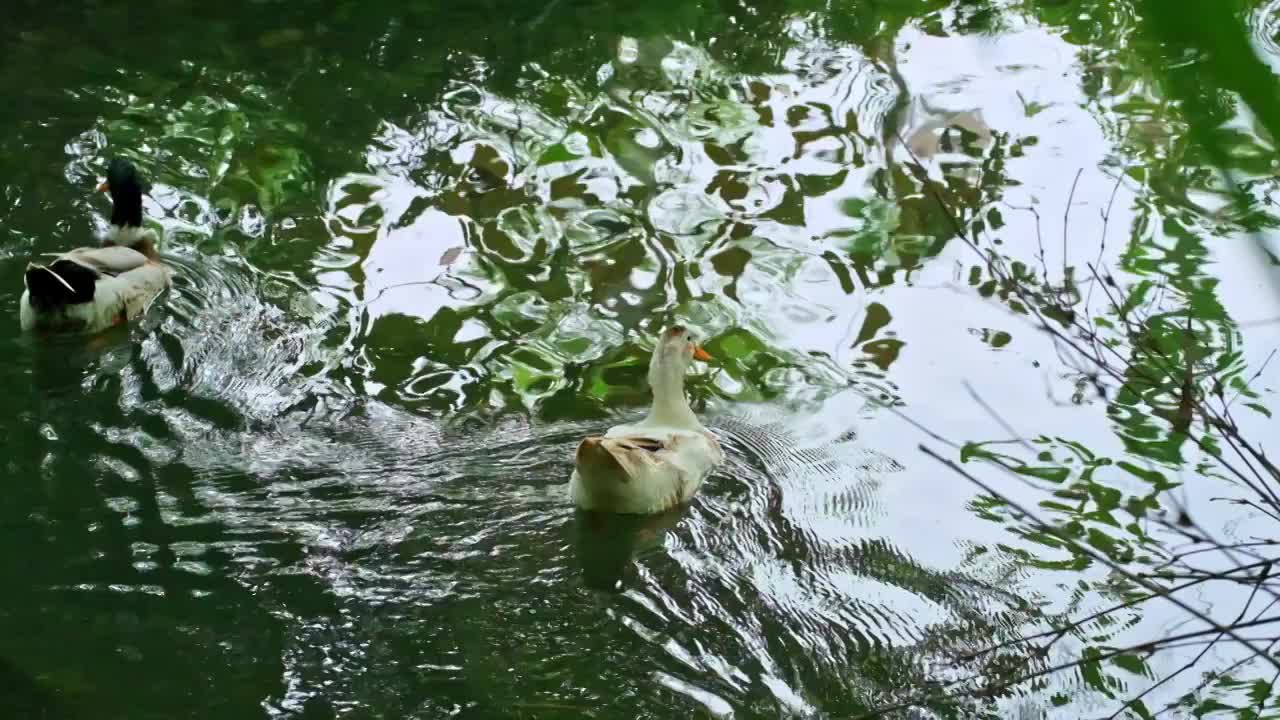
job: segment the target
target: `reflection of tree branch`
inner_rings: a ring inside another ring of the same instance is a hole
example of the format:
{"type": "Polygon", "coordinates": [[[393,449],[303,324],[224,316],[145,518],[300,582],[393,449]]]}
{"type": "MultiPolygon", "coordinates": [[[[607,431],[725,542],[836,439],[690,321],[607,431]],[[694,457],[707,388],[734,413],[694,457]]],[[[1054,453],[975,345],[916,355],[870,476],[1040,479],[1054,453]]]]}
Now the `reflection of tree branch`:
{"type": "MultiPolygon", "coordinates": [[[[1220,634],[1207,642],[1194,658],[1159,680],[1131,699],[1122,704],[1115,712],[1108,716],[1105,720],[1115,720],[1124,712],[1142,701],[1142,699],[1180,675],[1196,666],[1220,640],[1223,635],[1220,634]]],[[[1277,641],[1272,640],[1266,649],[1270,651],[1277,641]]],[[[1164,649],[1170,649],[1171,646],[1161,644],[1164,649]]],[[[1176,645],[1172,647],[1182,647],[1176,645]]]]}
{"type": "Polygon", "coordinates": [[[1071,209],[1078,183],[1084,169],[1080,167],[1075,175],[1064,210],[1063,221],[1063,255],[1062,259],[1063,267],[1063,281],[1067,283],[1068,273],[1067,263],[1069,255],[1068,248],[1068,241],[1069,221],[1071,209]]]}
{"type": "Polygon", "coordinates": [[[962,383],[970,397],[977,403],[1008,433],[1011,440],[1015,440],[1027,450],[1033,453],[1033,449],[1027,441],[1013,429],[1011,425],[1001,416],[981,397],[967,380],[962,383]]]}
{"type": "MultiPolygon", "coordinates": [[[[1254,579],[1253,590],[1241,611],[1231,623],[1223,625],[1172,593],[1179,589],[1212,579],[1227,579],[1241,567],[1214,575],[1206,575],[1178,588],[1162,588],[1148,579],[1132,573],[1108,557],[1080,543],[1067,533],[1041,519],[1027,508],[923,444],[918,447],[923,453],[969,481],[988,495],[1001,501],[1042,530],[1071,548],[1073,552],[1106,566],[1114,573],[1152,592],[1149,596],[1125,604],[1131,606],[1159,596],[1210,627],[1169,636],[1159,640],[1093,654],[1070,662],[1055,665],[974,691],[988,697],[1026,682],[1089,663],[1095,663],[1136,652],[1152,654],[1177,644],[1211,635],[1215,636],[1188,666],[1175,672],[1173,677],[1192,667],[1216,644],[1226,638],[1250,651],[1251,655],[1239,664],[1261,657],[1275,668],[1280,677],[1280,660],[1270,655],[1271,650],[1279,640],[1273,640],[1264,647],[1258,645],[1259,639],[1242,636],[1240,630],[1280,623],[1280,616],[1263,617],[1279,600],[1275,600],[1248,621],[1243,620],[1256,595],[1270,576],[1271,561],[1256,563],[1264,568],[1254,579]]],[[[879,717],[886,713],[947,699],[942,692],[982,678],[979,674],[945,683],[927,696],[910,699],[894,705],[879,707],[861,717],[879,717]]],[[[1122,705],[1121,712],[1151,692],[1152,688],[1122,705]]],[[[1156,683],[1157,687],[1169,681],[1171,676],[1156,683]]],[[[1094,614],[1090,620],[1107,613],[1094,614]]]]}
{"type": "MultiPolygon", "coordinates": [[[[1262,562],[1263,566],[1259,575],[1258,584],[1254,590],[1255,594],[1269,576],[1275,559],[1260,557],[1251,552],[1240,551],[1236,545],[1223,543],[1213,538],[1211,533],[1192,521],[1191,526],[1200,534],[1200,541],[1212,543],[1212,549],[1220,550],[1234,566],[1238,570],[1256,567],[1258,563],[1244,563],[1236,555],[1242,554],[1262,562]]],[[[1276,602],[1280,602],[1280,593],[1268,586],[1266,591],[1276,602]]],[[[1184,562],[1182,566],[1201,574],[1206,574],[1199,568],[1195,568],[1184,562]]],[[[1236,578],[1224,578],[1232,581],[1239,582],[1236,578]]],[[[1185,519],[1190,517],[1184,514],[1185,519]]],[[[1170,526],[1166,522],[1166,527],[1170,526]]]]}
{"type": "MultiPolygon", "coordinates": [[[[1173,555],[1160,565],[1155,568],[1158,570],[1181,561],[1185,565],[1184,559],[1189,556],[1218,551],[1220,549],[1216,546],[1194,549],[1193,550],[1173,555]]],[[[1243,547],[1270,546],[1280,545],[1280,542],[1269,540],[1261,540],[1253,542],[1237,543],[1232,546],[1238,548],[1243,547]]],[[[1260,560],[1267,560],[1260,556],[1252,555],[1260,560]]]]}
{"type": "Polygon", "coordinates": [[[1225,501],[1230,503],[1244,505],[1253,508],[1263,514],[1279,522],[1280,522],[1280,514],[1273,510],[1261,506],[1251,500],[1239,498],[1211,498],[1211,500],[1225,501]]]}
{"type": "MultiPolygon", "coordinates": [[[[971,482],[988,494],[1004,503],[1065,544],[1069,545],[1074,551],[1106,566],[1113,571],[1139,586],[1158,591],[1158,586],[1153,587],[1151,581],[1127,570],[1108,557],[1080,543],[1066,533],[1040,519],[1036,514],[961,468],[952,461],[939,455],[927,446],[919,445],[922,452],[971,482]]],[[[1280,660],[1271,657],[1236,634],[1231,628],[1219,624],[1203,612],[1173,595],[1163,593],[1162,597],[1189,614],[1244,645],[1256,654],[1265,657],[1276,669],[1280,670],[1280,660]]]]}
{"type": "MultiPolygon", "coordinates": [[[[1050,285],[1037,212],[1037,238],[1044,275],[1043,289],[996,251],[980,248],[978,232],[971,234],[933,181],[923,179],[924,189],[944,211],[955,233],[981,260],[1007,303],[1014,297],[1040,330],[1048,335],[1064,364],[1091,380],[1100,397],[1106,398],[1106,382],[1130,389],[1170,424],[1168,438],[1179,443],[1185,438],[1256,495],[1256,499],[1233,500],[1280,522],[1280,471],[1259,445],[1243,437],[1230,408],[1250,384],[1260,378],[1276,354],[1274,350],[1228,401],[1221,389],[1229,376],[1236,383],[1241,377],[1228,369],[1207,368],[1197,349],[1206,328],[1190,309],[1164,313],[1165,283],[1156,285],[1157,300],[1152,302],[1150,282],[1125,295],[1113,278],[1100,272],[1109,221],[1119,187],[1126,176],[1124,169],[1118,174],[1103,214],[1103,236],[1096,261],[1086,264],[1093,278],[1083,309],[1088,312],[1094,286],[1101,287],[1118,321],[1117,328],[1130,342],[1126,345],[1106,338],[1093,327],[1093,321],[1072,308],[1070,268],[1067,263],[1068,224],[1080,172],[1076,173],[1063,217],[1062,289],[1050,285]],[[1221,437],[1232,452],[1222,449],[1216,439],[1221,437]]],[[[1210,627],[1133,647],[1154,653],[1177,646],[1204,645],[1192,660],[1125,703],[1109,717],[1115,718],[1202,661],[1213,647],[1227,641],[1244,647],[1251,653],[1226,672],[1261,658],[1278,670],[1267,691],[1280,679],[1280,660],[1270,654],[1280,641],[1239,635],[1242,628],[1280,623],[1272,609],[1280,602],[1279,588],[1271,575],[1272,561],[1246,548],[1280,546],[1280,541],[1230,544],[1217,541],[1180,511],[1176,522],[1164,521],[1165,527],[1181,535],[1213,546],[1170,557],[1156,569],[1185,568],[1187,573],[1161,572],[1161,578],[1187,578],[1187,582],[1169,586],[1138,576],[1044,521],[923,445],[920,450],[977,485],[1079,556],[1105,565],[1148,593],[1048,631],[1012,640],[961,657],[970,660],[1047,637],[1054,638],[1044,647],[1026,650],[1041,655],[1071,631],[1099,618],[1161,597],[1210,627]],[[1247,601],[1230,623],[1220,624],[1178,596],[1179,591],[1214,580],[1251,586],[1247,601]],[[1222,553],[1234,566],[1224,571],[1204,571],[1186,562],[1187,557],[1210,551],[1222,553]],[[1274,598],[1251,620],[1244,620],[1260,592],[1274,598]]],[[[1116,657],[1125,651],[1112,651],[1041,670],[967,693],[987,695],[1069,668],[1116,657]]],[[[942,692],[981,679],[975,676],[947,683],[920,698],[878,710],[876,714],[941,700],[947,702],[942,692]]],[[[1013,438],[1019,436],[965,383],[970,394],[1013,438]]],[[[1013,465],[996,460],[992,462],[1025,482],[1013,465]]],[[[1201,689],[1224,675],[1220,671],[1200,685],[1201,689]]],[[[939,436],[907,418],[912,424],[940,440],[939,436]]],[[[898,142],[910,154],[913,150],[899,135],[898,142]]],[[[1169,291],[1184,292],[1176,283],[1169,291]]]]}
{"type": "Polygon", "coordinates": [[[1269,325],[1280,323],[1280,317],[1272,317],[1274,318],[1237,323],[1238,327],[1244,329],[1269,325]]]}
{"type": "MultiPolygon", "coordinates": [[[[1254,658],[1247,657],[1241,659],[1222,669],[1217,677],[1223,677],[1228,675],[1249,662],[1254,658]]],[[[1175,699],[1153,714],[1152,717],[1160,715],[1178,706],[1181,701],[1175,699]]],[[[1201,690],[1216,678],[1210,677],[1202,681],[1195,691],[1201,690]]],[[[1280,639],[1272,639],[1268,645],[1268,652],[1275,648],[1277,644],[1280,644],[1280,639]]]]}
{"type": "Polygon", "coordinates": [[[1043,283],[1048,286],[1050,282],[1047,270],[1047,257],[1043,242],[1040,216],[1037,209],[1033,205],[1020,206],[1005,202],[1004,204],[1011,209],[1028,211],[1034,216],[1037,244],[1040,263],[1042,270],[1043,283]]]}
{"type": "Polygon", "coordinates": [[[1227,410],[1243,392],[1247,385],[1260,377],[1280,349],[1273,348],[1259,368],[1237,391],[1225,405],[1227,410]]]}
{"type": "MultiPolygon", "coordinates": [[[[1174,593],[1209,581],[1221,579],[1221,575],[1212,575],[1206,574],[1179,585],[1161,589],[1131,600],[1113,605],[1071,622],[1065,626],[1003,642],[984,649],[965,654],[959,659],[968,660],[1022,643],[1053,636],[1055,642],[1071,631],[1092,621],[1124,609],[1136,607],[1154,598],[1174,593]]],[[[1261,561],[1251,567],[1259,567],[1271,561],[1261,561]]],[[[1242,568],[1237,568],[1223,573],[1224,575],[1242,568]]]]}
{"type": "MultiPolygon", "coordinates": [[[[1250,486],[1251,490],[1266,497],[1280,509],[1280,497],[1266,483],[1263,475],[1247,460],[1246,453],[1261,465],[1270,470],[1280,485],[1280,474],[1267,459],[1262,451],[1240,436],[1237,425],[1224,416],[1230,405],[1224,405],[1223,415],[1218,413],[1208,405],[1207,398],[1184,376],[1193,373],[1190,354],[1186,352],[1188,367],[1184,370],[1164,365],[1162,356],[1150,352],[1146,357],[1169,377],[1184,377],[1180,406],[1186,404],[1188,413],[1193,410],[1201,414],[1207,427],[1216,427],[1257,479],[1262,489],[1253,485],[1248,476],[1228,462],[1222,455],[1205,446],[1203,438],[1198,438],[1191,434],[1189,424],[1173,423],[1176,432],[1188,438],[1230,472],[1250,486]]],[[[1154,388],[1160,385],[1158,379],[1150,377],[1115,348],[1103,342],[1104,346],[1123,363],[1127,372],[1136,375],[1154,388]]],[[[1115,312],[1132,337],[1140,336],[1140,328],[1135,328],[1122,310],[1120,304],[1111,294],[1104,282],[1104,289],[1115,312]]],[[[1191,316],[1188,312],[1185,342],[1191,342],[1191,316]]],[[[1089,264],[1089,268],[1095,279],[1102,281],[1095,265],[1089,264]]],[[[1099,358],[1094,361],[1106,368],[1106,363],[1099,358]]],[[[1096,335],[1091,329],[1085,332],[1096,335]]]]}
{"type": "MultiPolygon", "coordinates": [[[[1159,651],[1165,642],[1175,643],[1219,632],[1219,628],[1209,628],[1168,636],[1157,645],[1146,643],[1111,649],[1088,657],[1055,665],[982,688],[980,692],[982,696],[991,696],[1030,681],[1089,663],[1095,663],[1133,653],[1154,653],[1159,651]]],[[[857,718],[879,718],[888,712],[920,706],[930,701],[945,700],[945,696],[936,694],[930,697],[916,698],[892,705],[877,707],[857,718]]],[[[1274,639],[1265,650],[1258,649],[1252,644],[1252,640],[1229,632],[1233,640],[1247,647],[1255,653],[1254,657],[1261,656],[1276,663],[1268,654],[1270,647],[1280,641],[1274,639]]],[[[1280,623],[1280,616],[1237,623],[1234,629],[1242,629],[1280,623]]],[[[981,679],[980,674],[948,682],[940,687],[939,691],[955,687],[969,681],[981,679]]]]}
{"type": "MultiPolygon", "coordinates": [[[[989,272],[1020,300],[1026,309],[1039,322],[1039,328],[1082,357],[1090,358],[1100,371],[1122,385],[1127,384],[1126,374],[1148,383],[1152,387],[1162,387],[1159,378],[1154,378],[1143,368],[1121,354],[1117,348],[1104,342],[1099,345],[1116,358],[1123,368],[1123,372],[1112,366],[1100,355],[1091,355],[1072,337],[1056,327],[1039,307],[1038,298],[1031,294],[1003,267],[1002,258],[993,251],[984,253],[968,235],[963,225],[938,191],[935,184],[926,180],[925,185],[952,225],[956,235],[982,259],[989,272]]],[[[1236,451],[1246,453],[1271,473],[1280,485],[1280,473],[1260,449],[1243,439],[1234,425],[1226,422],[1223,416],[1208,406],[1203,395],[1190,398],[1199,412],[1205,416],[1207,424],[1232,437],[1242,447],[1236,451]]],[[[1175,428],[1176,432],[1189,439],[1231,474],[1248,483],[1248,476],[1207,443],[1203,437],[1175,428]]],[[[1083,324],[1074,312],[1069,312],[1064,324],[1087,338],[1096,338],[1096,332],[1083,324]]],[[[1161,371],[1168,376],[1183,376],[1178,370],[1166,367],[1157,353],[1148,353],[1146,357],[1161,371]]],[[[1133,338],[1138,334],[1122,313],[1121,318],[1133,338]]],[[[1280,498],[1268,493],[1271,501],[1280,507],[1280,498]]],[[[1113,306],[1119,313],[1121,305],[1112,297],[1113,306]]],[[[1097,280],[1101,281],[1095,267],[1089,266],[1097,280]]],[[[899,142],[911,153],[899,132],[899,142]]],[[[1265,484],[1261,475],[1254,470],[1256,478],[1265,484]]],[[[1094,343],[1095,351],[1099,350],[1098,343],[1094,343]]]]}
{"type": "MultiPolygon", "coordinates": [[[[1117,175],[1116,181],[1113,185],[1106,209],[1102,213],[1103,224],[1100,237],[1098,254],[1094,262],[1095,266],[1100,265],[1104,254],[1112,210],[1116,196],[1129,167],[1127,162],[1117,175]]],[[[1093,289],[1095,285],[1091,283],[1084,305],[1087,311],[1090,305],[1093,289]]]]}

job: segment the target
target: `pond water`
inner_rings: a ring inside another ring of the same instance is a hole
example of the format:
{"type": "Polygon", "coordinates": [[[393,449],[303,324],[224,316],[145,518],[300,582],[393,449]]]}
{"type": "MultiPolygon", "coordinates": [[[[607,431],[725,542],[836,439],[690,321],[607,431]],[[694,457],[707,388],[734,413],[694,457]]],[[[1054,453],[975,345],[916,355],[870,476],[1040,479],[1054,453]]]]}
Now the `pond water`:
{"type": "MultiPolygon", "coordinates": [[[[0,34],[0,250],[3,355],[5,500],[0,507],[0,708],[39,718],[856,717],[950,675],[944,652],[1035,628],[1050,612],[1107,605],[1092,588],[1105,566],[1069,574],[1034,560],[1058,556],[984,512],[976,489],[917,449],[1020,435],[1068,438],[1104,455],[1141,457],[1152,426],[1122,421],[1076,362],[986,282],[980,257],[955,235],[957,214],[996,250],[1048,279],[1105,265],[1125,288],[1153,279],[1153,294],[1207,296],[1250,373],[1280,341],[1280,294],[1243,221],[1230,213],[1146,64],[1125,3],[975,3],[653,2],[293,3],[272,1],[19,2],[0,34]],[[576,440],[644,410],[646,357],[660,328],[676,320],[694,329],[716,360],[696,368],[688,390],[729,456],[688,508],[654,519],[578,515],[565,494],[576,440]],[[91,192],[112,156],[132,158],[154,182],[145,211],[163,230],[176,286],[143,323],[93,338],[35,339],[18,334],[16,306],[28,257],[84,244],[106,227],[106,199],[91,192]]],[[[1007,717],[1106,715],[1107,699],[1070,671],[1037,688],[984,701],[1007,717]]],[[[1277,195],[1269,146],[1242,111],[1228,125],[1260,213],[1277,195]]],[[[1167,633],[1186,618],[1155,606],[1108,639],[1167,633]]],[[[1257,518],[1207,505],[1199,520],[1246,538],[1257,518]]],[[[1251,25],[1261,50],[1276,51],[1276,8],[1260,6],[1251,25]]],[[[1084,289],[1081,311],[1105,311],[1104,292],[1084,289]]],[[[1276,428],[1258,412],[1239,420],[1258,435],[1276,428]]],[[[1125,494],[1143,483],[1122,473],[1106,479],[1125,494]]],[[[1204,591],[1204,606],[1231,599],[1229,588],[1204,591]]],[[[1189,489],[1208,479],[1171,471],[1189,489]]],[[[1257,384],[1277,387],[1274,364],[1257,384]]]]}

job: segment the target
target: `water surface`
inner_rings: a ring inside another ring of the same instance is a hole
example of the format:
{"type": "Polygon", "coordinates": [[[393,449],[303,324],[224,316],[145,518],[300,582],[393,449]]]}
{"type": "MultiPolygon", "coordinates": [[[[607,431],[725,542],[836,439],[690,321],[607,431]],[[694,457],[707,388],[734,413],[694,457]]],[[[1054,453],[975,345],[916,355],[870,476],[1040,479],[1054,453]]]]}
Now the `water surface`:
{"type": "MultiPolygon", "coordinates": [[[[887,406],[956,441],[1064,435],[1111,454],[1132,450],[1130,432],[1047,337],[984,285],[978,256],[955,236],[952,211],[1039,273],[1098,261],[1127,283],[1207,287],[1254,367],[1278,341],[1279,303],[1247,237],[1187,152],[1131,42],[1125,3],[1045,3],[1042,8],[980,3],[643,3],[405,3],[399,8],[241,0],[199,6],[166,0],[88,2],[23,3],[0,33],[0,121],[0,303],[15,310],[0,330],[6,501],[0,505],[0,707],[45,718],[854,717],[950,674],[945,653],[1033,627],[1049,612],[1104,604],[1070,577],[1026,561],[1023,551],[1054,559],[974,509],[975,490],[915,449],[927,436],[887,406]],[[729,455],[689,508],[663,517],[625,520],[574,513],[564,491],[577,438],[644,411],[646,358],[658,329],[675,320],[692,327],[716,358],[690,376],[689,391],[729,455]],[[163,229],[177,279],[163,307],[135,327],[88,339],[36,340],[17,335],[16,302],[27,257],[83,244],[105,227],[106,200],[90,192],[112,155],[132,158],[155,182],[145,210],[163,229]],[[1207,249],[1191,240],[1206,232],[1231,240],[1207,249]],[[973,402],[972,387],[1001,417],[973,402]]],[[[1060,692],[1073,718],[1106,702],[1070,672],[1037,691],[988,701],[1008,716],[1038,717],[1060,692]]],[[[1258,201],[1275,197],[1274,166],[1250,174],[1258,201]]],[[[1181,618],[1156,610],[1130,631],[1164,632],[1181,618]]],[[[1275,8],[1261,8],[1254,29],[1272,51],[1275,8]]],[[[1267,146],[1243,115],[1235,125],[1243,149],[1267,146]]]]}

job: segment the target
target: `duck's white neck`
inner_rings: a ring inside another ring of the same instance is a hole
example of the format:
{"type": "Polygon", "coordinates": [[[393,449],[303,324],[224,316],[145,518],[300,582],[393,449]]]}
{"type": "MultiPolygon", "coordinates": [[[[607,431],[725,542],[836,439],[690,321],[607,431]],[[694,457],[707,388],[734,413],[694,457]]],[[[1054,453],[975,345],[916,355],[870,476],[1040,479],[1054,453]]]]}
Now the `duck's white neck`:
{"type": "Polygon", "coordinates": [[[112,244],[127,247],[132,247],[137,244],[143,239],[152,235],[151,230],[138,226],[110,225],[105,237],[106,242],[112,244]]]}
{"type": "Polygon", "coordinates": [[[684,380],[685,368],[655,362],[650,366],[649,379],[653,395],[653,402],[648,415],[644,421],[644,425],[697,429],[702,427],[691,409],[684,392],[684,380]]]}

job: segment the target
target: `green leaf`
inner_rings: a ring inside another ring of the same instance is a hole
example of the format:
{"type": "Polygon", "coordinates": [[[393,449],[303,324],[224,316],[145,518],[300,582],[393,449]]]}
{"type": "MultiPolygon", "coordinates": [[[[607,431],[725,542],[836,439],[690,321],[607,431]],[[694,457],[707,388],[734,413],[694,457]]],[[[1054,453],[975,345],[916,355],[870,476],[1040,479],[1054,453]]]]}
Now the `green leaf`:
{"type": "Polygon", "coordinates": [[[1149,672],[1145,662],[1142,658],[1136,655],[1125,654],[1115,656],[1112,660],[1114,664],[1128,672],[1138,675],[1147,676],[1149,672]]]}
{"type": "Polygon", "coordinates": [[[1264,704],[1272,695],[1274,688],[1271,682],[1262,680],[1256,680],[1250,684],[1250,689],[1248,695],[1252,704],[1260,708],[1264,706],[1264,704]]]}
{"type": "Polygon", "coordinates": [[[1120,559],[1125,556],[1129,555],[1115,539],[1095,528],[1089,528],[1087,536],[1087,541],[1090,546],[1112,559],[1120,559]]]}
{"type": "Polygon", "coordinates": [[[1254,410],[1259,413],[1269,418],[1272,418],[1272,412],[1267,408],[1257,403],[1247,402],[1249,403],[1244,403],[1244,406],[1254,410]]]}
{"type": "Polygon", "coordinates": [[[1171,489],[1175,485],[1167,480],[1162,473],[1154,470],[1148,470],[1137,466],[1127,461],[1117,461],[1116,465],[1133,475],[1155,486],[1155,490],[1164,490],[1171,489]]]}
{"type": "Polygon", "coordinates": [[[1101,652],[1098,648],[1089,647],[1084,650],[1082,661],[1079,666],[1082,679],[1090,687],[1110,697],[1112,695],[1103,676],[1099,659],[1101,652]]]}
{"type": "Polygon", "coordinates": [[[1069,478],[1071,472],[1068,468],[1056,466],[1041,466],[1039,467],[1027,466],[1015,468],[1015,472],[1019,474],[1042,479],[1059,484],[1069,478]]]}
{"type": "MultiPolygon", "coordinates": [[[[1196,66],[1214,81],[1214,86],[1230,89],[1238,94],[1263,123],[1273,138],[1280,138],[1280,83],[1275,74],[1256,54],[1248,32],[1241,19],[1240,4],[1226,0],[1215,2],[1185,2],[1171,3],[1166,0],[1142,0],[1142,22],[1146,29],[1183,57],[1197,57],[1196,66]]],[[[1210,115],[1194,82],[1204,80],[1179,67],[1167,71],[1175,80],[1173,87],[1183,98],[1193,116],[1192,128],[1204,137],[1212,124],[1200,121],[1210,115]]]]}
{"type": "Polygon", "coordinates": [[[538,165],[543,166],[561,162],[568,162],[577,159],[580,157],[567,149],[563,143],[557,143],[547,148],[538,159],[538,165]]]}

